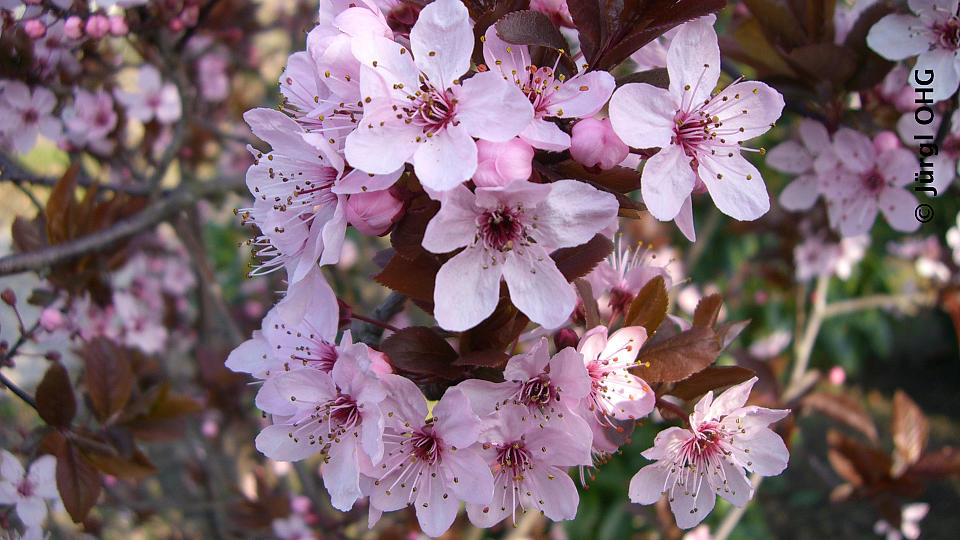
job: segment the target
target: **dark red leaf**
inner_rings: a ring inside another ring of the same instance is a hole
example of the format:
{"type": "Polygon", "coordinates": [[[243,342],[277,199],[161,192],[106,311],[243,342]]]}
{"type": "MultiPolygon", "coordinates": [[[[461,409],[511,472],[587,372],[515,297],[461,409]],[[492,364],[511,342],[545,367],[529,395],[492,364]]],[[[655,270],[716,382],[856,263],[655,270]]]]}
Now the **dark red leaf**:
{"type": "Polygon", "coordinates": [[[94,466],[87,461],[77,447],[67,440],[65,436],[59,432],[53,432],[43,441],[43,448],[45,452],[53,454],[57,458],[56,471],[56,479],[59,494],[64,506],[75,523],[82,523],[98,499],[102,488],[100,475],[94,466]]]}
{"type": "Polygon", "coordinates": [[[711,328],[694,327],[657,343],[641,348],[637,358],[637,367],[630,369],[633,373],[648,382],[674,382],[682,380],[702,370],[714,362],[720,350],[716,335],[711,328]]]}
{"type": "Polygon", "coordinates": [[[436,275],[442,265],[435,256],[424,251],[415,258],[411,259],[395,254],[381,271],[373,276],[374,280],[390,289],[420,301],[432,303],[433,299],[436,275]]]}
{"type": "Polygon", "coordinates": [[[560,271],[569,282],[588,274],[613,251],[613,243],[602,234],[597,234],[585,244],[568,248],[562,248],[554,251],[551,255],[560,271]]]}
{"type": "Polygon", "coordinates": [[[914,464],[908,469],[904,476],[916,476],[928,478],[940,478],[948,475],[953,476],[960,475],[960,449],[952,447],[944,447],[937,450],[925,454],[914,464]]]}
{"type": "Polygon", "coordinates": [[[487,367],[499,369],[503,369],[510,357],[509,355],[500,350],[482,350],[468,353],[462,356],[454,362],[454,365],[460,366],[487,367]]]}
{"type": "Polygon", "coordinates": [[[738,366],[710,366],[677,383],[668,393],[675,396],[688,401],[709,391],[741,383],[754,376],[754,371],[738,366]]]}
{"type": "Polygon", "coordinates": [[[55,362],[50,365],[36,390],[35,396],[39,415],[49,425],[60,428],[68,427],[76,414],[77,406],[71,382],[68,373],[62,364],[55,362]]]}
{"type": "Polygon", "coordinates": [[[895,449],[893,454],[894,460],[893,475],[898,476],[911,465],[917,462],[925,450],[929,434],[929,424],[921,409],[901,390],[897,390],[894,396],[891,427],[895,449]]]}
{"type": "Polygon", "coordinates": [[[692,322],[693,326],[698,326],[712,329],[716,324],[719,313],[722,306],[722,298],[717,294],[713,294],[701,298],[695,309],[692,322]]]}
{"type": "Polygon", "coordinates": [[[625,317],[624,326],[643,326],[647,331],[648,336],[652,336],[660,326],[666,316],[669,303],[664,277],[657,276],[644,285],[632,301],[625,317]]]}
{"type": "Polygon", "coordinates": [[[85,364],[84,380],[93,405],[101,418],[106,419],[123,409],[129,400],[134,380],[132,368],[125,349],[117,346],[111,341],[105,338],[95,338],[86,344],[78,351],[85,364]]]}
{"type": "Polygon", "coordinates": [[[874,442],[877,438],[877,430],[872,419],[856,400],[848,394],[818,392],[807,395],[800,400],[800,404],[825,415],[858,431],[874,442]]]}
{"type": "Polygon", "coordinates": [[[445,339],[429,328],[418,326],[404,328],[382,341],[381,350],[389,356],[391,365],[401,374],[410,376],[419,381],[453,380],[462,375],[463,369],[454,365],[458,355],[445,339]]]}
{"type": "Polygon", "coordinates": [[[95,467],[102,472],[116,477],[136,480],[156,473],[157,469],[150,459],[140,450],[136,449],[132,456],[128,457],[88,451],[84,451],[85,458],[95,467]]]}
{"type": "Polygon", "coordinates": [[[474,351],[495,350],[503,350],[512,344],[528,325],[529,319],[514,307],[506,294],[505,287],[502,289],[500,301],[492,314],[476,326],[462,333],[460,337],[459,348],[462,356],[474,351]]]}
{"type": "Polygon", "coordinates": [[[513,44],[543,46],[558,50],[569,51],[569,47],[564,37],[546,14],[531,10],[509,12],[499,19],[495,24],[497,35],[506,42],[513,44]]]}

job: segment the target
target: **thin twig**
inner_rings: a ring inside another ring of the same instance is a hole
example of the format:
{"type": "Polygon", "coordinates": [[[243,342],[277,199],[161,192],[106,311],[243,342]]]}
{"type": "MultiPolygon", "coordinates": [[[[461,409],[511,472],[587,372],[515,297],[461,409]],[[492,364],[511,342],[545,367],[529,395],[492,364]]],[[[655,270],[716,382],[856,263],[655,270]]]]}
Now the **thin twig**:
{"type": "MultiPolygon", "coordinates": [[[[374,311],[372,318],[377,321],[384,322],[388,321],[403,309],[407,297],[396,292],[392,292],[374,311]]],[[[375,347],[379,345],[380,336],[382,335],[384,328],[362,321],[357,321],[350,326],[353,333],[353,339],[358,342],[362,342],[375,347]]]]}
{"type": "Polygon", "coordinates": [[[356,320],[365,322],[386,330],[393,332],[397,332],[400,330],[395,327],[391,325],[373,318],[360,315],[355,313],[351,313],[351,318],[356,320]]]}
{"type": "Polygon", "coordinates": [[[21,389],[14,383],[0,372],[0,383],[23,401],[33,408],[33,409],[38,411],[37,405],[33,397],[21,389]]]}

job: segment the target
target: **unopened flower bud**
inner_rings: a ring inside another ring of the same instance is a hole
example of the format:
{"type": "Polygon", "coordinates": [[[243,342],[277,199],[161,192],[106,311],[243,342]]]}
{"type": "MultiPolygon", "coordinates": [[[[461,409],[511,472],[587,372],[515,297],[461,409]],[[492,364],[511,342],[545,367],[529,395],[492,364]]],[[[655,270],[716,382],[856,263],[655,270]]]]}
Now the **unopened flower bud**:
{"type": "Polygon", "coordinates": [[[526,142],[518,138],[514,138],[504,142],[492,142],[481,140],[477,141],[478,157],[478,165],[473,177],[474,183],[480,187],[493,187],[504,186],[515,180],[527,180],[532,172],[532,161],[534,154],[533,148],[526,142]]]}
{"type": "Polygon", "coordinates": [[[568,347],[576,347],[579,341],[577,334],[572,330],[568,328],[562,328],[555,333],[553,337],[557,351],[562,350],[568,347]]]}
{"type": "Polygon", "coordinates": [[[629,153],[629,148],[614,132],[609,119],[584,118],[574,125],[571,132],[571,139],[570,154],[578,162],[588,167],[598,166],[602,169],[610,169],[622,162],[629,153]]]}
{"type": "Polygon", "coordinates": [[[375,236],[380,236],[389,232],[400,217],[404,206],[403,202],[398,199],[388,190],[359,193],[350,196],[346,204],[346,215],[348,222],[364,234],[375,236]]]}
{"type": "Polygon", "coordinates": [[[87,19],[85,27],[86,34],[95,39],[101,38],[109,32],[110,28],[109,20],[105,16],[97,14],[87,19]]]}
{"type": "Polygon", "coordinates": [[[42,22],[37,19],[32,19],[24,22],[24,30],[28,36],[34,39],[38,39],[44,37],[46,33],[46,26],[42,22]]]}
{"type": "Polygon", "coordinates": [[[64,317],[61,311],[53,308],[46,308],[43,309],[39,318],[39,323],[42,328],[48,332],[52,332],[62,327],[64,323],[64,317]]]}
{"type": "Polygon", "coordinates": [[[84,33],[84,22],[81,17],[74,15],[67,18],[64,23],[63,32],[66,37],[72,39],[79,39],[83,37],[84,33]]]}
{"type": "Polygon", "coordinates": [[[15,294],[13,290],[9,288],[5,288],[0,294],[0,299],[11,307],[15,306],[17,299],[15,294]]]}
{"type": "Polygon", "coordinates": [[[109,30],[111,35],[116,36],[122,36],[128,34],[129,28],[123,15],[114,15],[109,18],[109,30]]]}
{"type": "Polygon", "coordinates": [[[900,142],[898,137],[893,131],[882,131],[876,135],[873,141],[873,144],[878,154],[890,150],[895,149],[900,147],[900,142]]]}

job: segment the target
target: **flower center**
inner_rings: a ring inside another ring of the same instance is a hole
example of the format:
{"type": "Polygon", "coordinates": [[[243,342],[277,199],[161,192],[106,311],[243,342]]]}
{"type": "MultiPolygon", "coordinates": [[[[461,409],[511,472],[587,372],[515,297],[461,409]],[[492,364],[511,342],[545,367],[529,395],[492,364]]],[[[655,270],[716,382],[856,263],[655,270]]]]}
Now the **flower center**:
{"type": "Polygon", "coordinates": [[[487,248],[499,251],[509,251],[519,244],[525,243],[524,227],[521,218],[521,212],[500,206],[496,209],[486,212],[478,217],[478,237],[487,248]]]}
{"type": "Polygon", "coordinates": [[[626,313],[628,308],[634,297],[633,293],[616,286],[610,291],[610,298],[608,305],[612,310],[614,314],[619,314],[626,313]]]}
{"type": "Polygon", "coordinates": [[[935,24],[932,29],[936,37],[938,45],[942,48],[950,50],[955,50],[960,49],[960,20],[954,15],[945,21],[935,24]]]}
{"type": "Polygon", "coordinates": [[[23,112],[23,122],[26,124],[34,124],[38,122],[39,118],[39,113],[35,110],[31,108],[23,112]]]}
{"type": "Polygon", "coordinates": [[[712,463],[727,452],[723,448],[724,433],[722,428],[718,422],[707,422],[697,427],[694,438],[689,439],[684,445],[683,450],[687,463],[700,467],[712,463]]]}
{"type": "Polygon", "coordinates": [[[862,178],[862,184],[864,189],[871,194],[877,194],[886,184],[885,180],[880,176],[878,172],[874,170],[862,178]]]}
{"type": "Polygon", "coordinates": [[[347,431],[361,423],[361,416],[355,400],[348,396],[341,394],[327,405],[331,423],[338,426],[343,431],[347,431]]]}
{"type": "Polygon", "coordinates": [[[290,357],[302,361],[304,366],[310,365],[315,368],[328,373],[332,371],[334,365],[338,358],[338,354],[334,346],[322,340],[318,340],[314,345],[309,346],[297,346],[297,352],[290,357]]]}
{"type": "Polygon", "coordinates": [[[559,393],[556,387],[551,384],[547,374],[540,374],[540,375],[525,382],[520,392],[519,401],[524,404],[535,406],[544,406],[548,404],[552,401],[559,401],[559,393]]]}
{"type": "Polygon", "coordinates": [[[412,106],[404,108],[407,118],[406,122],[420,126],[428,137],[450,125],[456,125],[460,122],[455,120],[457,101],[451,90],[439,90],[425,82],[421,87],[420,91],[416,93],[416,97],[410,96],[413,101],[412,106]]]}
{"type": "Polygon", "coordinates": [[[30,497],[34,494],[35,490],[35,486],[31,483],[27,477],[24,477],[18,485],[16,490],[21,497],[26,498],[30,497]]]}
{"type": "Polygon", "coordinates": [[[411,441],[414,456],[419,460],[424,462],[429,465],[433,465],[439,462],[441,457],[441,447],[439,442],[436,437],[432,432],[431,426],[427,426],[421,431],[417,431],[412,434],[411,441]]]}
{"type": "Polygon", "coordinates": [[[516,442],[505,444],[498,447],[496,464],[499,471],[509,472],[512,476],[514,480],[522,480],[524,472],[531,468],[532,462],[530,454],[521,440],[516,442]]]}

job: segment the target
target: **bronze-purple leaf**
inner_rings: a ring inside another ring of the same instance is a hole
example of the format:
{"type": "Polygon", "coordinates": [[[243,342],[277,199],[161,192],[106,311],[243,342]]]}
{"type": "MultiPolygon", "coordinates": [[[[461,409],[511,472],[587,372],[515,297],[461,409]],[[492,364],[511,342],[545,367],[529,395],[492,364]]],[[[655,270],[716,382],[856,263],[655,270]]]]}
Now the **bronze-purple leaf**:
{"type": "Polygon", "coordinates": [[[76,414],[77,405],[69,375],[63,365],[58,362],[53,362],[47,370],[37,388],[35,395],[38,413],[45,422],[53,427],[62,428],[68,427],[76,414]]]}
{"type": "Polygon", "coordinates": [[[64,506],[75,523],[82,523],[97,501],[102,490],[100,474],[92,464],[86,460],[77,447],[73,444],[60,432],[52,432],[44,441],[42,446],[44,451],[57,457],[56,472],[57,489],[64,506]]]}
{"type": "Polygon", "coordinates": [[[872,419],[854,398],[844,393],[837,393],[815,392],[804,397],[799,401],[801,405],[823,414],[856,430],[868,437],[872,442],[877,440],[877,430],[872,419]]]}
{"type": "Polygon", "coordinates": [[[688,401],[709,391],[743,382],[754,376],[754,371],[740,366],[709,366],[704,369],[677,383],[668,393],[675,396],[688,401]]]}
{"type": "Polygon", "coordinates": [[[929,424],[923,412],[909,396],[901,390],[897,390],[894,396],[891,427],[895,449],[893,454],[894,462],[892,472],[893,476],[898,476],[910,466],[917,462],[925,450],[929,434],[929,424]]]}
{"type": "Polygon", "coordinates": [[[674,382],[682,380],[704,369],[714,362],[720,351],[718,340],[712,329],[703,327],[694,327],[659,342],[641,348],[637,358],[637,366],[630,369],[633,373],[648,382],[674,382]]]}
{"type": "Polygon", "coordinates": [[[664,278],[661,276],[657,276],[645,284],[631,303],[625,317],[624,326],[643,326],[647,331],[648,337],[655,333],[666,317],[669,301],[664,278]]]}
{"type": "Polygon", "coordinates": [[[391,335],[381,343],[381,350],[389,356],[391,365],[401,374],[410,375],[415,379],[422,381],[452,380],[460,376],[463,372],[462,368],[453,365],[459,356],[450,344],[432,329],[420,326],[406,327],[391,335]]]}
{"type": "Polygon", "coordinates": [[[118,346],[108,339],[100,337],[92,340],[80,349],[79,353],[85,364],[84,380],[91,400],[96,411],[102,419],[107,419],[124,408],[130,397],[134,381],[133,372],[125,349],[118,346]]]}
{"type": "Polygon", "coordinates": [[[713,328],[716,324],[722,304],[722,298],[717,294],[712,294],[701,298],[698,303],[694,311],[692,324],[696,327],[702,327],[713,328]]]}
{"type": "Polygon", "coordinates": [[[614,247],[612,242],[603,235],[598,233],[590,240],[584,244],[572,247],[558,249],[551,254],[559,270],[569,282],[587,275],[613,251],[614,247]]]}

